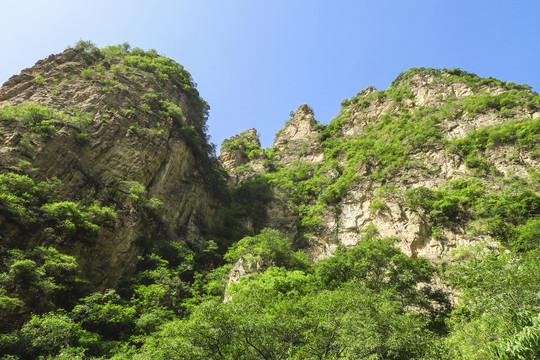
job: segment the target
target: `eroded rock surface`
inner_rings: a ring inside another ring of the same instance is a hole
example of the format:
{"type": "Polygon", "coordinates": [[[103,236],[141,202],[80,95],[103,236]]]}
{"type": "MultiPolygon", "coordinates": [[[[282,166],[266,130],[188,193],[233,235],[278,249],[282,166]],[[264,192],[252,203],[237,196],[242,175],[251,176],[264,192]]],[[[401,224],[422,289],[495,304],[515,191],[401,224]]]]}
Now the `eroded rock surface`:
{"type": "MultiPolygon", "coordinates": [[[[333,144],[323,144],[331,135],[336,143],[350,142],[342,148],[354,147],[354,141],[370,134],[385,122],[398,121],[400,114],[410,117],[419,116],[417,122],[435,112],[437,117],[431,126],[438,131],[441,139],[433,143],[418,143],[407,152],[408,165],[382,182],[373,174],[379,166],[376,155],[373,160],[360,162],[354,169],[354,178],[342,194],[328,196],[328,188],[312,189],[311,198],[304,198],[304,203],[295,203],[295,192],[289,188],[290,184],[279,185],[279,181],[274,181],[276,196],[268,207],[267,225],[278,229],[291,238],[307,244],[304,248],[313,260],[329,257],[339,244],[352,247],[371,233],[400,239],[399,246],[407,255],[428,257],[433,263],[451,254],[455,248],[486,241],[496,247],[492,238],[484,233],[471,230],[466,221],[434,230],[429,212],[408,206],[404,195],[407,190],[419,187],[435,190],[448,182],[464,178],[481,177],[488,192],[499,190],[498,177],[517,177],[528,181],[530,169],[540,169],[540,158],[514,144],[492,145],[479,153],[473,163],[447,144],[482,129],[537,118],[540,109],[531,103],[516,107],[516,100],[507,101],[508,109],[503,107],[505,97],[511,98],[514,91],[523,91],[522,96],[528,96],[526,87],[519,88],[491,78],[483,79],[457,71],[419,71],[394,83],[389,90],[380,92],[369,86],[352,99],[344,101],[340,112],[330,125],[332,131],[317,123],[310,108],[305,104],[300,106],[276,137],[272,148],[266,151],[273,153],[278,172],[284,169],[311,164],[299,179],[299,183],[314,175],[318,169],[324,169],[322,181],[330,185],[341,177],[354,153],[327,152],[333,144]],[[303,220],[307,214],[321,218],[318,227],[306,230],[303,220]],[[296,217],[296,225],[291,227],[291,222],[296,217]],[[314,215],[309,212],[318,207],[314,215]],[[474,106],[484,104],[483,108],[474,106]]],[[[269,173],[259,167],[252,175],[269,173]]],[[[242,165],[248,167],[257,161],[248,161],[242,165]]],[[[229,167],[232,177],[236,176],[234,167],[229,167]]],[[[406,145],[409,139],[404,138],[401,143],[406,145]]],[[[297,192],[308,191],[299,186],[297,192]]],[[[391,135],[387,134],[383,141],[388,141],[391,135]]],[[[304,186],[313,187],[319,186],[314,183],[304,186]]]]}
{"type": "Polygon", "coordinates": [[[133,271],[137,258],[148,239],[160,236],[178,241],[197,241],[200,237],[200,219],[211,218],[216,204],[205,185],[200,154],[189,139],[195,135],[186,133],[184,125],[195,124],[197,111],[191,104],[189,95],[179,89],[170,81],[162,81],[152,74],[139,71],[130,75],[125,72],[108,70],[114,65],[104,60],[91,58],[83,50],[69,49],[60,54],[51,56],[8,80],[0,89],[0,106],[20,106],[34,104],[63,113],[65,117],[53,116],[50,120],[57,131],[49,136],[32,134],[27,125],[18,120],[0,121],[0,169],[16,169],[21,160],[30,162],[42,178],[58,177],[63,185],[60,190],[61,198],[77,201],[87,198],[114,207],[118,217],[114,225],[103,230],[93,244],[76,243],[63,246],[66,252],[78,255],[79,262],[99,288],[112,287],[133,271]],[[160,112],[159,105],[147,102],[150,93],[182,109],[185,124],[160,112]],[[147,199],[157,198],[162,204],[155,214],[142,203],[135,203],[129,199],[134,190],[142,189],[138,195],[147,199]],[[142,215],[148,210],[152,215],[142,215]]]}

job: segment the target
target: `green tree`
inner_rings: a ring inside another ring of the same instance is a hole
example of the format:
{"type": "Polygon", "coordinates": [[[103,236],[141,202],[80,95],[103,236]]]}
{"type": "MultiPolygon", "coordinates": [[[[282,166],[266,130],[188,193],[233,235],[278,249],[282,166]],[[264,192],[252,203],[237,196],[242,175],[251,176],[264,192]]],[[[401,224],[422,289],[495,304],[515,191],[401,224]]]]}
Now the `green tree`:
{"type": "Polygon", "coordinates": [[[224,258],[228,261],[233,263],[242,257],[249,264],[254,264],[265,267],[275,266],[284,267],[290,269],[308,269],[310,264],[305,255],[300,251],[293,251],[291,241],[287,238],[283,237],[279,231],[274,229],[264,228],[259,235],[244,238],[232,246],[229,251],[225,254],[224,258]]]}
{"type": "Polygon", "coordinates": [[[99,337],[82,329],[81,326],[66,315],[58,313],[47,313],[39,316],[35,315],[23,326],[20,332],[21,340],[24,345],[24,350],[27,355],[44,355],[57,353],[63,347],[82,345],[87,346],[98,341],[99,337]]]}
{"type": "Polygon", "coordinates": [[[494,252],[482,253],[482,248],[471,250],[464,255],[465,259],[448,268],[446,274],[456,286],[461,293],[460,304],[453,312],[449,322],[451,330],[449,337],[446,341],[454,357],[472,359],[491,359],[493,355],[491,349],[498,344],[513,343],[519,338],[518,334],[527,326],[533,325],[528,321],[524,321],[522,314],[540,314],[540,302],[538,295],[540,288],[540,266],[538,249],[522,255],[509,252],[500,253],[494,252]]]}
{"type": "Polygon", "coordinates": [[[118,295],[115,290],[110,289],[103,292],[96,292],[80,300],[80,303],[73,308],[72,313],[73,318],[82,324],[83,328],[101,334],[105,340],[116,340],[120,339],[126,334],[130,333],[135,326],[136,308],[118,295]]]}
{"type": "Polygon", "coordinates": [[[8,255],[5,259],[6,271],[0,274],[0,283],[5,289],[9,289],[28,306],[38,312],[50,311],[58,307],[68,308],[73,305],[74,301],[85,290],[87,283],[74,257],[62,253],[51,247],[37,247],[27,251],[17,250],[8,250],[8,255]]]}

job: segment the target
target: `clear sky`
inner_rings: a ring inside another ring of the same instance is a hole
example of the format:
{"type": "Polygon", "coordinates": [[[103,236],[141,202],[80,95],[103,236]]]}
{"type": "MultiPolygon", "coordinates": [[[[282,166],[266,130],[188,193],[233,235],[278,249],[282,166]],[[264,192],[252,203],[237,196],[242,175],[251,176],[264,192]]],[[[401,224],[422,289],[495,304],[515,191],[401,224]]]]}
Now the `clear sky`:
{"type": "Polygon", "coordinates": [[[219,146],[225,138],[253,127],[260,131],[263,147],[271,147],[274,135],[299,105],[307,103],[314,109],[316,119],[325,124],[338,113],[341,100],[352,97],[370,84],[384,90],[402,72],[412,67],[455,67],[487,77],[492,76],[503,80],[529,84],[537,93],[540,88],[540,0],[534,0],[370,0],[190,0],[92,0],[0,0],[0,50],[0,83],[50,54],[59,52],[81,40],[90,40],[100,47],[126,42],[144,49],[154,48],[160,53],[178,61],[192,74],[202,97],[210,103],[209,131],[212,142],[219,146]]]}

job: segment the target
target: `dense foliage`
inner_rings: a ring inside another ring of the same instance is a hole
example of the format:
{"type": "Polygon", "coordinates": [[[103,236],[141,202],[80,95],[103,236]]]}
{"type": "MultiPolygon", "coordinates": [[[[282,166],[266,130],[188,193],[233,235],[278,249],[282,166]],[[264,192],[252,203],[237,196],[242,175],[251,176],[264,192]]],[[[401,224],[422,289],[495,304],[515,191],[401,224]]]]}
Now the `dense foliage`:
{"type": "MultiPolygon", "coordinates": [[[[77,76],[100,83],[102,94],[125,90],[122,85],[148,76],[163,88],[140,88],[137,96],[126,96],[121,115],[153,120],[134,122],[127,131],[151,144],[164,136],[163,122],[170,121],[192,147],[201,165],[202,177],[222,203],[212,227],[204,227],[201,243],[175,242],[160,230],[162,200],[148,197],[142,185],[131,183],[125,192],[110,188],[103,202],[84,196],[60,196],[63,185],[57,178],[46,178],[26,160],[0,174],[0,341],[0,359],[476,359],[537,359],[540,355],[540,205],[538,169],[530,167],[526,175],[502,174],[490,163],[489,151],[507,148],[509,160],[538,159],[540,122],[523,114],[540,109],[540,97],[526,86],[478,76],[456,69],[412,69],[404,73],[384,92],[369,88],[350,99],[343,100],[340,114],[327,125],[315,124],[323,155],[323,162],[280,163],[278,149],[262,149],[251,131],[223,143],[222,151],[242,153],[246,162],[238,171],[252,172],[242,182],[227,187],[205,133],[208,105],[199,96],[189,73],[174,60],[124,44],[100,49],[82,40],[75,47],[85,53],[90,65],[77,76]],[[437,239],[446,229],[463,228],[472,236],[497,241],[502,247],[480,245],[461,249],[435,267],[425,259],[405,256],[396,245],[399,239],[380,238],[373,226],[362,229],[364,236],[355,248],[338,247],[331,258],[312,263],[302,249],[322,229],[323,214],[338,213],[342,202],[351,190],[368,180],[375,197],[368,211],[385,211],[389,199],[429,220],[431,236],[437,239]],[[140,216],[148,231],[139,238],[143,250],[134,273],[114,289],[96,289],[71,251],[75,246],[95,247],[95,239],[121,216],[140,216]],[[418,173],[430,175],[441,171],[424,159],[439,151],[461,158],[470,176],[454,178],[432,188],[408,183],[418,173]],[[429,77],[431,86],[459,83],[471,87],[473,94],[460,99],[450,96],[437,105],[419,106],[411,89],[420,77],[429,77]],[[297,217],[296,238],[289,239],[277,230],[266,227],[268,203],[276,197],[284,200],[297,217]],[[449,137],[446,123],[494,113],[506,122],[480,128],[457,139],[449,137]],[[165,93],[174,88],[184,97],[175,104],[165,93]],[[262,173],[250,168],[253,162],[261,162],[262,173]],[[376,105],[385,110],[376,116],[371,112],[376,105]],[[347,135],[353,126],[360,135],[347,135]],[[16,230],[29,235],[13,237],[16,230]]],[[[0,107],[0,121],[17,123],[22,151],[31,151],[33,138],[49,141],[66,126],[76,129],[77,139],[84,143],[91,115],[72,108],[62,112],[39,104],[0,107]]],[[[35,85],[46,86],[51,80],[36,76],[35,85]]]]}
{"type": "MultiPolygon", "coordinates": [[[[103,82],[102,91],[107,92],[114,88],[122,88],[121,82],[128,82],[143,91],[143,86],[139,82],[139,78],[153,77],[156,88],[147,88],[145,93],[139,98],[130,98],[124,111],[125,115],[142,111],[172,119],[180,126],[186,140],[190,141],[194,149],[199,149],[201,162],[212,157],[214,148],[208,143],[206,132],[207,128],[206,122],[209,110],[209,104],[200,97],[190,73],[182,65],[167,57],[159,55],[155,49],[147,51],[137,47],[132,49],[128,43],[99,49],[89,42],[81,41],[75,47],[82,50],[91,58],[95,66],[82,70],[81,76],[103,82]],[[190,114],[183,114],[182,109],[165,94],[166,88],[161,91],[156,87],[164,83],[183,94],[182,100],[185,104],[184,109],[190,109],[190,114]]],[[[142,128],[142,132],[158,134],[161,130],[157,127],[148,129],[142,128]]]]}
{"type": "MultiPolygon", "coordinates": [[[[348,192],[367,178],[383,193],[386,186],[395,187],[402,179],[405,184],[414,173],[433,174],[440,172],[440,164],[431,164],[426,159],[435,152],[447,151],[463,157],[465,164],[476,177],[501,177],[485,154],[511,146],[508,154],[509,160],[519,161],[524,157],[538,158],[540,126],[539,118],[532,118],[527,114],[540,110],[540,97],[526,85],[519,85],[490,78],[481,78],[474,74],[455,69],[431,69],[417,68],[401,74],[387,90],[377,91],[371,86],[354,97],[343,101],[341,112],[328,125],[316,124],[313,129],[318,132],[324,158],[322,162],[315,163],[301,162],[286,164],[275,161],[276,149],[262,150],[240,137],[224,142],[222,150],[229,151],[239,149],[252,161],[263,159],[267,173],[261,175],[269,180],[275,190],[287,199],[298,215],[298,240],[318,232],[321,221],[320,215],[323,209],[339,212],[339,205],[348,192]],[[470,87],[474,94],[460,98],[450,96],[436,105],[415,105],[415,96],[407,86],[415,86],[415,76],[430,80],[429,86],[459,84],[470,87]],[[509,120],[499,124],[487,126],[468,133],[462,138],[452,138],[445,133],[448,122],[467,121],[474,116],[493,114],[509,120]],[[383,108],[383,112],[375,116],[372,111],[374,107],[383,108]],[[355,128],[357,133],[353,135],[346,135],[351,128],[355,128]]],[[[424,207],[432,215],[432,223],[437,227],[442,224],[450,208],[457,213],[462,210],[457,203],[435,214],[429,206],[424,207]]],[[[372,207],[374,211],[385,204],[380,195],[372,207]]],[[[527,212],[533,218],[536,213],[530,208],[527,212]]],[[[252,165],[248,161],[238,172],[252,165]]],[[[483,214],[493,220],[494,215],[483,214]]],[[[446,198],[443,202],[458,200],[446,198]]],[[[514,221],[513,226],[522,225],[514,221]]],[[[401,195],[393,191],[393,196],[401,195]]]]}
{"type": "MultiPolygon", "coordinates": [[[[342,249],[332,258],[300,271],[285,267],[271,267],[262,274],[258,273],[245,277],[227,290],[229,300],[223,303],[220,298],[207,300],[199,305],[187,319],[166,324],[163,329],[147,339],[135,357],[164,359],[176,356],[195,359],[241,359],[255,358],[268,359],[281,358],[300,359],[361,358],[366,356],[404,359],[438,353],[436,334],[442,331],[441,322],[448,310],[448,304],[443,293],[433,292],[427,287],[416,287],[419,282],[428,281],[435,270],[424,260],[408,258],[392,246],[392,240],[365,240],[359,247],[348,250],[342,249]]],[[[268,230],[260,235],[266,237],[276,235],[268,230]]]]}

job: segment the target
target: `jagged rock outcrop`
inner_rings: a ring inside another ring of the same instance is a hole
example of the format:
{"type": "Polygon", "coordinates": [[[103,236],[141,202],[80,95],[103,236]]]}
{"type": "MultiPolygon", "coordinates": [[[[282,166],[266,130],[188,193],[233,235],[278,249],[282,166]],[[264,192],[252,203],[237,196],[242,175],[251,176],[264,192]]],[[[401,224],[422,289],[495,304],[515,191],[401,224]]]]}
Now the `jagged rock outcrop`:
{"type": "Polygon", "coordinates": [[[219,157],[219,161],[232,177],[233,182],[236,183],[264,170],[262,159],[262,152],[260,140],[256,129],[252,128],[245,131],[228,139],[223,143],[219,157]],[[249,163],[249,167],[243,167],[243,166],[249,163]]]}
{"type": "MultiPolygon", "coordinates": [[[[66,253],[75,254],[95,285],[102,288],[115,286],[118,281],[131,273],[142,250],[159,239],[180,242],[201,240],[203,229],[210,222],[217,203],[205,181],[205,172],[211,172],[203,130],[204,103],[193,88],[188,73],[172,61],[152,70],[137,62],[137,55],[125,53],[118,57],[99,56],[80,49],[69,49],[60,54],[51,56],[8,80],[0,89],[0,110],[13,109],[13,116],[5,115],[0,122],[0,169],[20,172],[20,160],[28,162],[37,170],[35,176],[41,179],[57,177],[61,182],[59,199],[78,201],[88,199],[112,207],[118,215],[114,223],[102,228],[100,234],[90,244],[79,241],[59,245],[66,253]],[[42,113],[39,125],[46,124],[48,133],[40,134],[25,119],[25,111],[42,113]]],[[[24,231],[3,218],[0,222],[2,237],[10,229],[10,238],[24,237],[24,231]]],[[[156,59],[158,54],[139,52],[141,58],[156,59]]]]}
{"type": "Polygon", "coordinates": [[[285,163],[290,163],[295,160],[314,162],[322,161],[323,153],[319,138],[320,133],[314,128],[317,123],[314,117],[313,110],[306,104],[302,104],[296,111],[289,121],[285,125],[276,135],[273,146],[276,150],[276,160],[285,163]]]}
{"type": "Polygon", "coordinates": [[[540,160],[532,142],[526,147],[517,144],[510,138],[469,150],[454,145],[458,139],[478,139],[469,135],[475,131],[500,127],[539,118],[538,94],[531,93],[528,87],[477,76],[458,70],[413,69],[399,76],[388,90],[381,92],[370,86],[356,96],[343,102],[341,112],[327,126],[317,125],[312,112],[306,104],[302,105],[277,135],[272,148],[266,152],[273,154],[278,174],[272,176],[276,196],[268,210],[267,225],[279,229],[299,243],[315,259],[329,257],[339,244],[353,246],[368,234],[400,238],[400,249],[410,256],[424,256],[436,262],[456,248],[480,242],[495,244],[494,239],[485,231],[479,231],[466,220],[456,221],[451,225],[433,225],[433,215],[424,209],[411,207],[406,196],[407,190],[424,187],[433,191],[450,182],[479,176],[488,192],[498,192],[500,177],[517,177],[529,182],[529,169],[540,169],[540,160]],[[291,211],[296,218],[294,229],[283,226],[282,218],[291,218],[291,211]]]}

